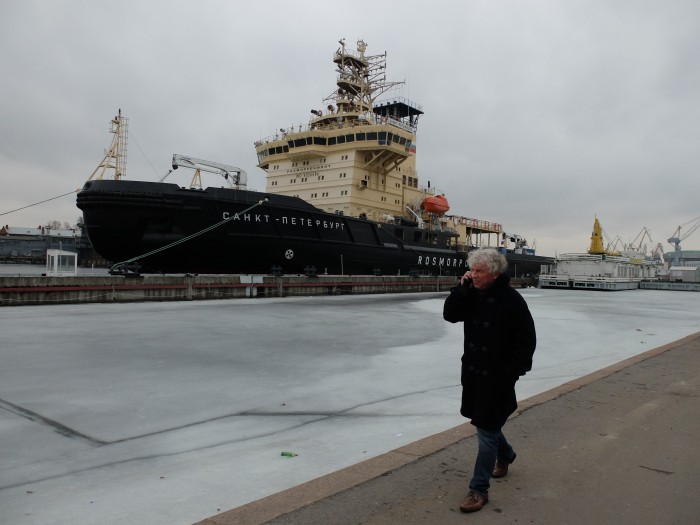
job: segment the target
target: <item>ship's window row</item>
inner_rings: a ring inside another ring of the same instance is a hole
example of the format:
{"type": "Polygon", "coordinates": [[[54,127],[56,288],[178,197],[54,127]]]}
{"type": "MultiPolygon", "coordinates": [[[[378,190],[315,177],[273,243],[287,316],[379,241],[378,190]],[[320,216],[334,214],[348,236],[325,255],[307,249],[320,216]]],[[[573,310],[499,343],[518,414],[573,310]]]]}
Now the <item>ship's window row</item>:
{"type": "MultiPolygon", "coordinates": [[[[404,176],[403,177],[403,184],[412,187],[418,187],[418,178],[404,176]]],[[[366,186],[369,179],[368,175],[365,175],[362,182],[366,186]]],[[[320,175],[316,177],[319,182],[325,180],[325,175],[320,175]]],[[[290,184],[296,184],[298,180],[297,178],[293,178],[289,180],[290,184]]],[[[308,177],[303,177],[299,179],[299,180],[302,183],[308,182],[308,177]]],[[[339,178],[346,178],[347,173],[339,173],[339,178]]],[[[276,181],[271,181],[271,186],[278,186],[278,181],[274,180],[276,181]]],[[[400,188],[401,184],[395,182],[395,188],[400,188]]],[[[379,183],[384,184],[384,179],[379,183]]]]}
{"type": "MultiPolygon", "coordinates": [[[[319,193],[310,193],[308,198],[315,199],[319,198],[319,193]]],[[[340,190],[340,196],[346,196],[350,194],[349,190],[340,190]]],[[[330,192],[322,192],[320,196],[322,198],[326,197],[330,197],[330,192]]],[[[400,205],[401,203],[400,199],[395,199],[394,202],[395,205],[400,205]]],[[[380,197],[382,202],[387,202],[387,197],[384,196],[380,197]]],[[[294,196],[305,198],[298,194],[294,196]]],[[[273,186],[274,184],[277,181],[273,181],[273,186]]]]}
{"type": "Polygon", "coordinates": [[[329,137],[310,136],[287,141],[287,145],[271,147],[259,154],[260,158],[269,155],[288,153],[290,149],[312,145],[325,146],[330,146],[355,142],[365,142],[369,141],[376,142],[380,145],[388,145],[392,143],[404,146],[407,151],[411,148],[412,140],[391,132],[382,131],[380,132],[365,132],[351,133],[344,135],[329,137]]]}

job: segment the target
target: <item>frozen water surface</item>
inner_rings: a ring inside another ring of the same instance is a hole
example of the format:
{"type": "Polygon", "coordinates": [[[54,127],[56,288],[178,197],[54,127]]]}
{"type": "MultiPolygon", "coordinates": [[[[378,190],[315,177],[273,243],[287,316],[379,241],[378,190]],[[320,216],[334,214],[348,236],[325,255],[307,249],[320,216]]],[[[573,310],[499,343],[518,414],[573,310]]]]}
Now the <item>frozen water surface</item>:
{"type": "MultiPolygon", "coordinates": [[[[154,303],[11,307],[0,309],[0,521],[4,524],[189,524],[385,452],[464,422],[458,412],[462,326],[443,322],[441,314],[445,294],[400,294],[390,295],[154,303]],[[298,453],[293,459],[280,456],[282,450],[298,453]]],[[[700,331],[700,296],[694,293],[653,291],[601,292],[527,289],[521,292],[530,306],[539,334],[533,371],[517,384],[521,400],[626,358],[700,331]]]]}

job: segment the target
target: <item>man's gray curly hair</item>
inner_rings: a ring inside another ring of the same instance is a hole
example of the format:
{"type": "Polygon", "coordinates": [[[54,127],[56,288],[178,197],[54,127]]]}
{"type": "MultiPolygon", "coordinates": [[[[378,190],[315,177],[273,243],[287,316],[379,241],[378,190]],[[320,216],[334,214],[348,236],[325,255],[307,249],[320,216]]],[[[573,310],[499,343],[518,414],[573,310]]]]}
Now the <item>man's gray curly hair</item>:
{"type": "Polygon", "coordinates": [[[468,266],[471,268],[475,265],[485,265],[492,275],[505,273],[508,268],[508,262],[504,255],[492,248],[481,248],[469,252],[467,259],[468,266]]]}

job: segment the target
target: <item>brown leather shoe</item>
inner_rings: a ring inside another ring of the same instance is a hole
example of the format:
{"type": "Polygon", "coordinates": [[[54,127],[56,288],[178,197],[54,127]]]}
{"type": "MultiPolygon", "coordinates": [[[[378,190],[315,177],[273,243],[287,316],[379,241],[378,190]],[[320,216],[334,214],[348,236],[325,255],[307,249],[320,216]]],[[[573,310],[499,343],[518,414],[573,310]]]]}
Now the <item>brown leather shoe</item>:
{"type": "Polygon", "coordinates": [[[499,459],[497,459],[492,475],[493,478],[502,478],[506,476],[508,472],[509,467],[509,463],[507,461],[503,461],[499,459]]]}
{"type": "Polygon", "coordinates": [[[488,501],[488,496],[470,490],[469,492],[460,506],[460,510],[466,513],[479,511],[488,501]]]}

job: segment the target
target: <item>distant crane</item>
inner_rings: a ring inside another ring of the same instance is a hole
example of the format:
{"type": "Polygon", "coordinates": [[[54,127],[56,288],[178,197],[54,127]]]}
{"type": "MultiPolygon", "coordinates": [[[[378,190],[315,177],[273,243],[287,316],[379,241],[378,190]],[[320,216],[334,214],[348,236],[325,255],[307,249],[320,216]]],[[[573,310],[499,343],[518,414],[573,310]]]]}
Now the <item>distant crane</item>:
{"type": "Polygon", "coordinates": [[[606,254],[611,255],[617,255],[618,257],[622,253],[617,249],[619,244],[624,250],[624,243],[618,234],[614,239],[610,240],[607,235],[607,233],[603,233],[608,241],[608,243],[606,246],[606,254]]]}
{"type": "Polygon", "coordinates": [[[698,217],[681,225],[679,225],[671,237],[666,240],[674,246],[674,266],[678,266],[680,263],[680,258],[681,248],[680,243],[687,238],[700,227],[700,217],[698,217]],[[681,234],[681,228],[687,226],[685,233],[681,234]]]}
{"type": "Polygon", "coordinates": [[[649,240],[649,242],[653,243],[649,230],[645,226],[639,233],[629,244],[630,245],[625,246],[625,250],[632,251],[639,253],[646,253],[647,249],[646,245],[643,244],[645,237],[649,240]],[[639,242],[635,244],[638,240],[639,242]]]}
{"type": "Polygon", "coordinates": [[[663,247],[661,243],[657,243],[657,245],[652,249],[651,254],[652,258],[659,261],[663,266],[665,262],[663,247]]]}

